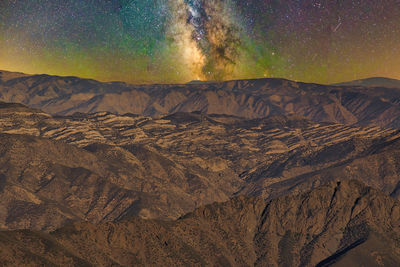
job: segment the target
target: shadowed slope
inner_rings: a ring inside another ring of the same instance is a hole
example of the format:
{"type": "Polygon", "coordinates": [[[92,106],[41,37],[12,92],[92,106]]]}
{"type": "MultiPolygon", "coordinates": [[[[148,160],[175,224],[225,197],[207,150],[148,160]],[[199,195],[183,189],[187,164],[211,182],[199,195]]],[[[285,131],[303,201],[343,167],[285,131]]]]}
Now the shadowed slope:
{"type": "Polygon", "coordinates": [[[384,195],[355,181],[328,184],[301,195],[292,195],[266,202],[262,200],[242,197],[233,199],[228,202],[201,207],[174,222],[167,222],[132,218],[116,223],[109,223],[96,226],[88,223],[75,223],[48,234],[26,231],[0,232],[1,261],[3,265],[19,265],[29,263],[32,267],[43,264],[70,265],[104,265],[127,266],[134,265],[195,266],[199,265],[226,266],[299,266],[314,266],[319,263],[321,267],[331,262],[343,267],[348,261],[360,267],[363,262],[357,262],[359,255],[366,255],[368,260],[367,266],[375,266],[381,264],[392,266],[400,260],[400,246],[398,240],[400,232],[400,210],[399,203],[384,195]]]}

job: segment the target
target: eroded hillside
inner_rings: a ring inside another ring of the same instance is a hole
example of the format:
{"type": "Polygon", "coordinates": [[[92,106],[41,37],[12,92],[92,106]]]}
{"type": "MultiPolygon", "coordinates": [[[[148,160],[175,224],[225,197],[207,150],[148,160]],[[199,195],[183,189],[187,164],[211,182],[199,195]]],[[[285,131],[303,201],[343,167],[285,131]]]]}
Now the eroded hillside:
{"type": "Polygon", "coordinates": [[[134,115],[116,115],[108,113],[80,114],[64,117],[57,117],[17,104],[2,103],[0,110],[0,159],[2,183],[0,196],[3,204],[0,216],[1,228],[8,229],[28,228],[32,229],[53,230],[70,221],[85,220],[95,223],[120,220],[127,217],[174,219],[202,205],[229,200],[232,196],[239,195],[255,196],[270,199],[293,192],[304,192],[327,182],[346,179],[358,179],[394,197],[399,197],[399,130],[374,127],[352,127],[339,124],[317,123],[295,116],[275,116],[263,119],[248,120],[231,116],[194,113],[177,113],[157,119],[134,115]]]}

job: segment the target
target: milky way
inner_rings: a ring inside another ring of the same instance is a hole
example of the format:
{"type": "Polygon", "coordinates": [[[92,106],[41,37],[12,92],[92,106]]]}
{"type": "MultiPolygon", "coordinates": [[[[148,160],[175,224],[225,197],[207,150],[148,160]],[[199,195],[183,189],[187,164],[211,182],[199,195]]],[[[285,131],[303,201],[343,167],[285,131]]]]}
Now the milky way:
{"type": "Polygon", "coordinates": [[[180,50],[183,54],[184,63],[187,64],[192,73],[199,79],[216,80],[223,80],[232,77],[239,54],[239,48],[241,44],[240,27],[235,21],[235,9],[230,1],[181,0],[174,0],[170,7],[176,20],[171,23],[176,42],[180,44],[180,50]]]}
{"type": "Polygon", "coordinates": [[[311,82],[330,83],[372,76],[387,76],[400,79],[400,0],[373,1],[337,0],[290,0],[286,1],[268,0],[113,0],[62,1],[58,0],[1,0],[0,5],[0,69],[5,69],[30,73],[44,73],[87,77],[103,80],[121,80],[134,83],[175,82],[186,82],[194,79],[217,80],[268,77],[280,77],[311,82]]]}

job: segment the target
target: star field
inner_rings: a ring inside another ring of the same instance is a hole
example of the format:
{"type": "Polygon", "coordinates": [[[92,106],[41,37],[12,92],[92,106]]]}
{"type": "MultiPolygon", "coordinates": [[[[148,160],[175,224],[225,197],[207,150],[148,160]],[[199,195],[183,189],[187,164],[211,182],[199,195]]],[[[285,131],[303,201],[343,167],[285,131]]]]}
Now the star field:
{"type": "Polygon", "coordinates": [[[2,0],[0,4],[0,69],[30,73],[44,73],[60,75],[72,75],[97,79],[102,81],[119,80],[134,83],[158,83],[185,82],[196,79],[207,80],[219,80],[266,77],[280,77],[309,82],[330,83],[375,76],[400,78],[400,0],[365,0],[361,1],[329,0],[250,0],[246,1],[232,0],[89,0],[85,1],[71,0],[2,0]]]}

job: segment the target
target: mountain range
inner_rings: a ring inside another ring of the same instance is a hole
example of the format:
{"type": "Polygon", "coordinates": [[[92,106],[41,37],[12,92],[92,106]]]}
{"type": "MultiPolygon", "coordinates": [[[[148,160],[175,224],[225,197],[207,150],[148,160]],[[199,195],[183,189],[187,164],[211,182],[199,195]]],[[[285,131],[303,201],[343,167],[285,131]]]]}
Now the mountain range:
{"type": "Polygon", "coordinates": [[[0,265],[10,266],[246,266],[398,266],[400,259],[400,150],[399,89],[379,86],[373,87],[350,85],[331,86],[301,83],[280,79],[266,79],[169,85],[131,85],[119,82],[105,83],[81,78],[2,72],[0,77],[0,127],[0,265]]]}

